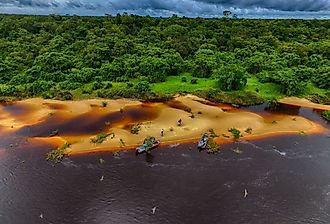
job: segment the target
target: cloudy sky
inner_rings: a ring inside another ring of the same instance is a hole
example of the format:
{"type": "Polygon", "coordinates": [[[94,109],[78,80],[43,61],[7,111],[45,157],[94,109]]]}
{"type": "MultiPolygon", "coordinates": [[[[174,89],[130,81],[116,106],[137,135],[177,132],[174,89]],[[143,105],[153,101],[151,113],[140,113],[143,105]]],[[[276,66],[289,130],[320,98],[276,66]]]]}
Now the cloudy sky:
{"type": "Polygon", "coordinates": [[[330,19],[330,0],[0,0],[0,13],[38,14],[63,14],[94,15],[114,14],[126,12],[133,14],[157,16],[161,16],[165,17],[174,14],[181,16],[196,17],[216,17],[221,16],[223,10],[231,10],[240,17],[273,18],[273,17],[282,18],[292,17],[299,18],[326,18],[330,19]]]}

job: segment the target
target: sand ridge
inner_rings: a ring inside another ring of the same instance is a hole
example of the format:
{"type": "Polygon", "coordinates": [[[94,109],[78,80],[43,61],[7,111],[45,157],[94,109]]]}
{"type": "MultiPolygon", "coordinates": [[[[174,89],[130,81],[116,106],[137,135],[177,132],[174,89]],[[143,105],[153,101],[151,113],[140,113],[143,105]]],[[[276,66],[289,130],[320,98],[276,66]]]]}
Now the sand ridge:
{"type": "MultiPolygon", "coordinates": [[[[99,99],[75,101],[61,101],[37,99],[31,99],[19,102],[17,104],[28,107],[33,107],[35,110],[29,110],[26,116],[30,119],[19,119],[20,124],[16,123],[15,128],[11,128],[12,121],[18,122],[17,118],[9,113],[4,112],[0,117],[0,125],[14,131],[24,126],[47,122],[47,118],[53,114],[60,114],[65,115],[65,119],[72,120],[82,115],[89,114],[93,121],[102,116],[106,116],[116,113],[120,115],[118,111],[124,110],[123,116],[120,121],[107,127],[106,120],[103,128],[98,133],[115,133],[115,138],[108,137],[102,144],[95,144],[90,142],[91,138],[95,137],[97,133],[94,134],[90,133],[63,135],[59,129],[59,136],[51,137],[34,136],[33,139],[39,141],[43,141],[54,145],[54,147],[59,146],[66,142],[71,143],[69,151],[72,154],[76,154],[90,152],[124,150],[135,147],[143,142],[144,138],[148,136],[154,136],[160,139],[163,145],[185,142],[197,141],[201,135],[211,129],[220,136],[214,140],[219,143],[232,140],[231,134],[227,129],[234,128],[240,130],[243,135],[243,139],[253,139],[277,135],[307,133],[321,133],[326,131],[325,127],[299,116],[281,115],[275,114],[267,117],[259,114],[243,110],[238,110],[228,111],[228,105],[207,104],[205,100],[192,95],[178,96],[174,99],[183,104],[190,111],[175,108],[163,103],[158,103],[146,104],[147,108],[158,112],[155,117],[136,122],[132,118],[128,119],[124,116],[126,108],[138,108],[131,112],[132,116],[140,111],[144,103],[134,100],[123,99],[119,100],[109,100],[99,99]],[[140,130],[138,134],[131,134],[130,127],[135,124],[139,124],[140,130]],[[183,125],[179,127],[176,122],[182,118],[183,125]],[[248,128],[251,128],[253,133],[249,134],[244,131],[248,128]],[[102,102],[107,102],[107,106],[102,108],[102,102]],[[160,136],[161,129],[164,129],[164,136],[160,136]]],[[[148,116],[143,114],[137,116],[148,116]]],[[[3,111],[3,106],[0,110],[3,111]]]]}
{"type": "Polygon", "coordinates": [[[290,105],[302,107],[306,107],[315,109],[324,110],[330,110],[330,105],[325,105],[314,103],[308,100],[303,98],[293,97],[286,97],[279,100],[280,103],[290,105]]]}

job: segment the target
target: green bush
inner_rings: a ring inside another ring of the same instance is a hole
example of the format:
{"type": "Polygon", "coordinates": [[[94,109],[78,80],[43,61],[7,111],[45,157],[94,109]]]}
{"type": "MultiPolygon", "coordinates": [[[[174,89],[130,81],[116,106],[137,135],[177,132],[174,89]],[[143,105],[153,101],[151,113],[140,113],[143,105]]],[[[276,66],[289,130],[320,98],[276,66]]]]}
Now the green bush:
{"type": "Polygon", "coordinates": [[[324,118],[329,121],[330,121],[330,111],[324,111],[322,114],[323,118],[324,118]]]}
{"type": "Polygon", "coordinates": [[[214,129],[209,129],[210,137],[213,138],[219,137],[219,135],[215,133],[214,129]]]}
{"type": "Polygon", "coordinates": [[[219,153],[220,149],[220,146],[215,143],[213,138],[212,137],[210,138],[209,139],[207,143],[206,148],[208,154],[215,154],[219,153]]]}
{"type": "Polygon", "coordinates": [[[107,89],[114,87],[112,86],[114,85],[110,82],[105,82],[104,87],[102,88],[107,89]]]}
{"type": "Polygon", "coordinates": [[[130,131],[131,133],[136,135],[140,133],[139,132],[141,129],[141,124],[134,124],[133,126],[132,124],[130,131]]]}
{"type": "Polygon", "coordinates": [[[214,102],[225,103],[242,106],[249,106],[262,104],[264,101],[262,97],[256,93],[255,92],[247,91],[241,91],[223,92],[216,89],[211,89],[207,90],[201,91],[196,91],[194,94],[201,97],[214,102]]]}
{"type": "Polygon", "coordinates": [[[101,133],[99,134],[95,137],[90,139],[90,142],[96,144],[100,144],[104,142],[110,135],[112,140],[115,136],[115,134],[113,133],[101,133]]]}
{"type": "Polygon", "coordinates": [[[47,154],[46,160],[51,160],[56,163],[58,163],[62,161],[67,154],[67,148],[71,147],[70,146],[70,144],[66,143],[64,144],[60,147],[49,152],[47,154]]]}
{"type": "Polygon", "coordinates": [[[193,84],[197,84],[198,82],[198,80],[196,79],[191,79],[191,82],[189,83],[193,84]]]}
{"type": "Polygon", "coordinates": [[[150,84],[147,82],[143,81],[138,83],[134,86],[134,88],[137,92],[137,93],[141,94],[150,92],[151,88],[150,90],[150,84]]]}
{"type": "Polygon", "coordinates": [[[228,91],[239,90],[243,89],[246,85],[247,83],[247,79],[246,72],[242,68],[235,65],[227,65],[229,66],[224,66],[220,69],[216,70],[213,74],[218,80],[218,85],[221,90],[228,91]]]}
{"type": "Polygon", "coordinates": [[[100,82],[94,81],[92,84],[92,90],[98,90],[103,88],[104,86],[102,82],[100,82]]]}
{"type": "Polygon", "coordinates": [[[241,133],[238,129],[234,128],[230,128],[232,129],[227,130],[232,133],[234,139],[240,139],[238,138],[242,137],[241,133]]]}

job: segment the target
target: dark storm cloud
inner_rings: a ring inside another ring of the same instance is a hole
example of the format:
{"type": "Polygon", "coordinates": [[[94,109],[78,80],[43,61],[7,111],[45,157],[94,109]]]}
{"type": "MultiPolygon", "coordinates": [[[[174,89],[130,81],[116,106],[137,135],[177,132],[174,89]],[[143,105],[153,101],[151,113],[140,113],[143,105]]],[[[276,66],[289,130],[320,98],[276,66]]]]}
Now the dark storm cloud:
{"type": "Polygon", "coordinates": [[[58,7],[59,5],[56,1],[44,0],[0,0],[0,5],[3,4],[14,6],[23,7],[30,7],[43,8],[54,7],[58,7]]]}
{"type": "Polygon", "coordinates": [[[270,15],[286,13],[292,15],[298,15],[312,13],[318,13],[326,16],[330,15],[330,0],[0,0],[0,13],[25,13],[32,14],[39,13],[46,14],[53,13],[66,14],[64,13],[83,15],[94,15],[115,14],[125,12],[142,15],[161,16],[170,16],[173,14],[177,14],[181,16],[185,16],[194,17],[198,16],[207,17],[221,16],[223,10],[230,10],[239,16],[258,15],[266,16],[270,15]]]}
{"type": "Polygon", "coordinates": [[[195,0],[195,1],[212,4],[222,5],[226,7],[251,8],[262,8],[283,11],[317,11],[330,10],[330,0],[195,0]]]}
{"type": "Polygon", "coordinates": [[[77,0],[0,0],[0,5],[3,4],[3,5],[15,7],[15,6],[23,8],[25,7],[42,8],[57,8],[61,7],[70,8],[85,8],[91,10],[95,10],[99,7],[103,7],[101,5],[96,3],[94,4],[89,3],[89,2],[77,0]]]}

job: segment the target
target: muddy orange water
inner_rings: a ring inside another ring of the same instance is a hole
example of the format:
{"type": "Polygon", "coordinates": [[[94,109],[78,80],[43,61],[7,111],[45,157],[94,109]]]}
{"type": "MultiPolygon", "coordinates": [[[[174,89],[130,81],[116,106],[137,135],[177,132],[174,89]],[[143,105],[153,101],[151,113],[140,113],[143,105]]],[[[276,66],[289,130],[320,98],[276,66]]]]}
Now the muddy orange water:
{"type": "Polygon", "coordinates": [[[38,99],[30,99],[0,106],[0,132],[2,136],[7,135],[25,138],[34,141],[47,142],[57,147],[66,142],[71,144],[69,151],[72,154],[133,148],[142,143],[145,137],[154,136],[160,139],[163,144],[175,144],[173,143],[195,141],[205,132],[212,128],[219,136],[214,140],[219,143],[233,140],[227,129],[238,128],[243,133],[243,139],[254,139],[268,137],[277,135],[296,134],[302,133],[307,134],[323,133],[327,130],[320,124],[312,121],[304,117],[293,114],[255,112],[242,109],[236,109],[227,105],[212,103],[192,95],[177,97],[173,100],[165,103],[143,103],[138,101],[122,99],[118,100],[103,100],[61,101],[38,99]],[[115,133],[115,138],[107,138],[102,144],[92,144],[90,139],[101,133],[115,133]],[[138,134],[132,134],[129,129],[134,125],[140,125],[140,130],[138,134]],[[179,127],[176,124],[179,119],[183,119],[183,125],[179,127]],[[252,128],[252,133],[245,133],[246,128],[252,128]],[[160,136],[161,129],[165,129],[164,136],[160,136]],[[101,106],[104,101],[108,102],[106,107],[101,106]],[[59,134],[52,137],[52,133],[59,134]]]}

